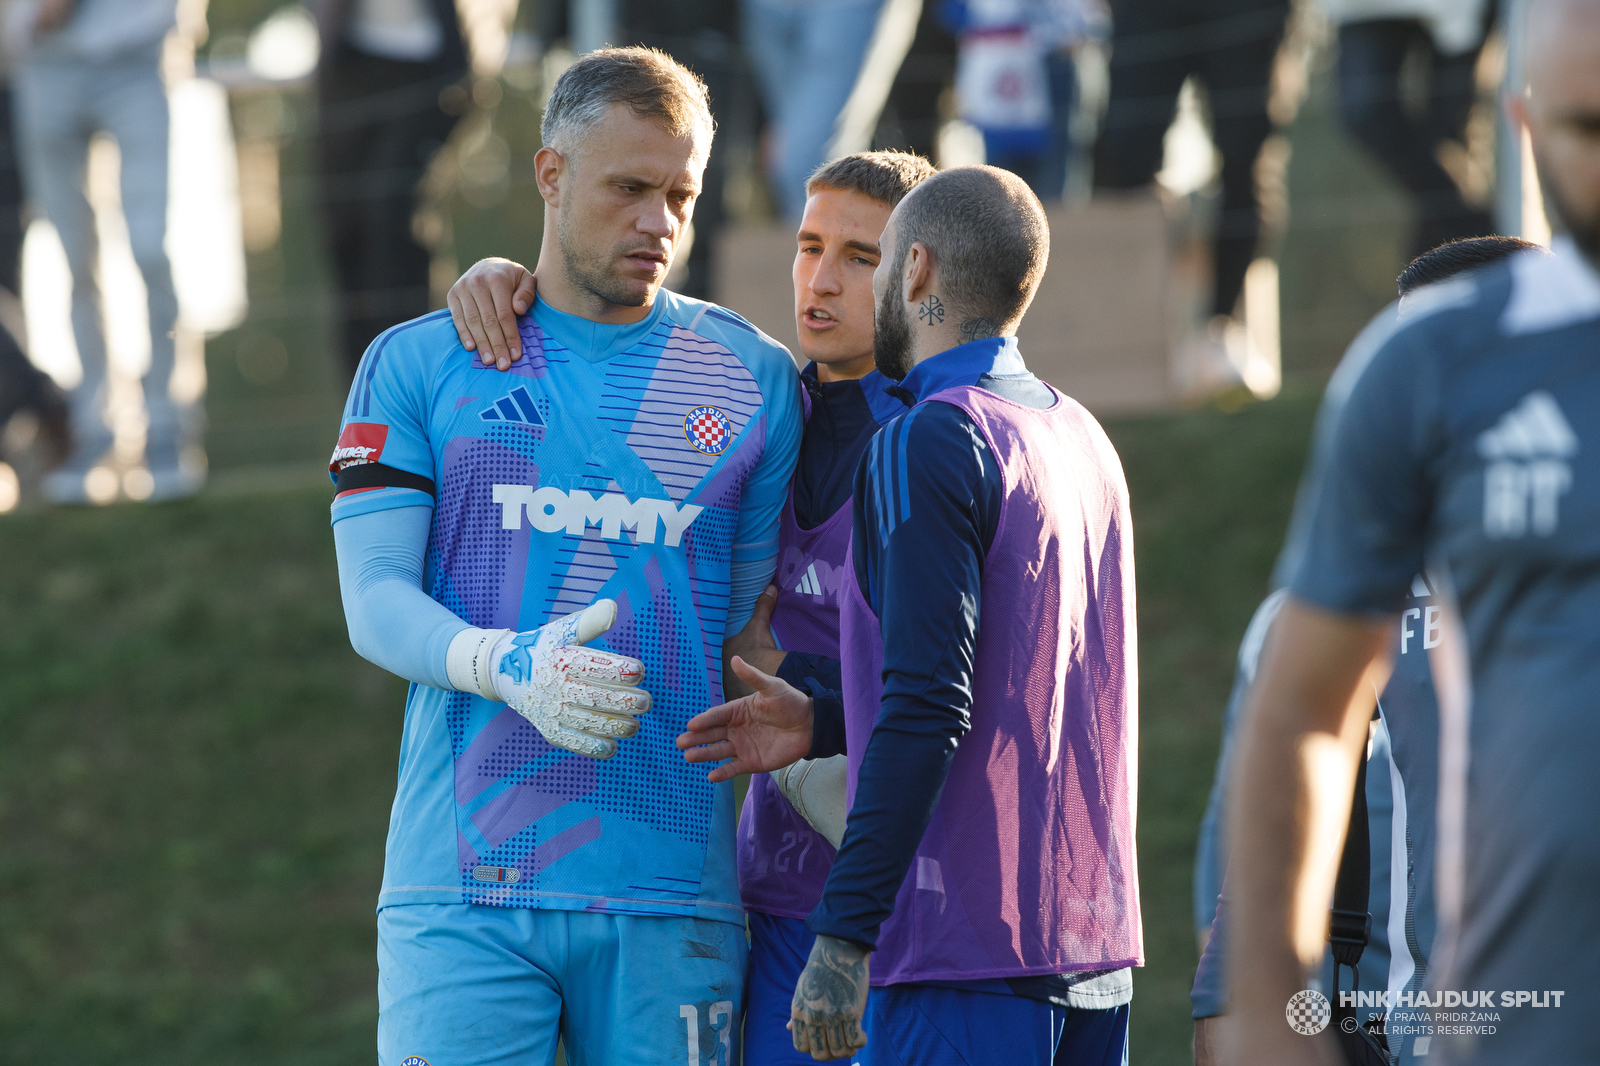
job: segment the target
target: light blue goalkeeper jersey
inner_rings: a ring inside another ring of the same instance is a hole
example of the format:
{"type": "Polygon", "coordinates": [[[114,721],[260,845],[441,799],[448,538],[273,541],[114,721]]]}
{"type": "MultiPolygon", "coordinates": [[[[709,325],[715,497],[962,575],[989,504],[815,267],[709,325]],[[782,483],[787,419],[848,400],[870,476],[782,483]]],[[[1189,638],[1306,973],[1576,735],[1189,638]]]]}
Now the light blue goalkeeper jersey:
{"type": "Polygon", "coordinates": [[[602,762],[553,747],[515,711],[477,696],[413,684],[409,693],[380,905],[469,902],[502,906],[687,916],[742,922],[734,858],[733,785],[710,785],[673,744],[688,718],[722,701],[721,646],[728,620],[731,574],[740,560],[771,558],[802,426],[796,370],[784,348],[723,308],[661,292],[648,319],[634,326],[607,328],[539,305],[520,322],[525,355],[507,374],[486,367],[460,345],[447,313],[430,315],[388,330],[367,351],[348,399],[332,469],[374,462],[432,480],[436,499],[418,488],[380,487],[341,493],[333,505],[333,521],[385,508],[433,504],[423,591],[474,626],[528,630],[608,596],[619,604],[617,624],[593,645],[643,660],[654,707],[613,758],[602,762]]]}

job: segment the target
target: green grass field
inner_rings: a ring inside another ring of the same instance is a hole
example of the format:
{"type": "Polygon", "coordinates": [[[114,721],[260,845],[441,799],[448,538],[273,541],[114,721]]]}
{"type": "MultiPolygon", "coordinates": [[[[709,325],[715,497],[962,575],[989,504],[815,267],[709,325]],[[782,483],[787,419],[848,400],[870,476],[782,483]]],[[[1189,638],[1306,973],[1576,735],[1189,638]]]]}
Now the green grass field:
{"type": "MultiPolygon", "coordinates": [[[[406,686],[354,656],[344,631],[324,492],[308,465],[305,489],[210,495],[180,504],[15,514],[0,519],[0,981],[0,1059],[11,1064],[353,1064],[373,1061],[375,1010],[374,913],[406,686]]],[[[1131,1058],[1139,1065],[1188,1062],[1188,986],[1195,957],[1189,910],[1190,864],[1238,639],[1260,595],[1283,529],[1316,397],[1293,389],[1287,397],[1231,415],[1208,411],[1111,425],[1132,485],[1138,556],[1142,696],[1139,855],[1149,965],[1137,977],[1131,1058]]]]}

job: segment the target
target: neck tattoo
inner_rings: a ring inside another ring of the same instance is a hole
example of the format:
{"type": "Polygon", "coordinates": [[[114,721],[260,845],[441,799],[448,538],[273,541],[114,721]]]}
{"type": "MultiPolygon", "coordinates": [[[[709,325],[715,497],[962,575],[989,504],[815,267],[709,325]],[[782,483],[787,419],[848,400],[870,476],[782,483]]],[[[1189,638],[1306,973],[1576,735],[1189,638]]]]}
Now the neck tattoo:
{"type": "Polygon", "coordinates": [[[921,302],[918,316],[920,320],[931,326],[942,323],[945,316],[944,306],[937,296],[931,295],[921,302]]]}
{"type": "Polygon", "coordinates": [[[963,320],[959,326],[959,333],[965,342],[994,337],[998,331],[996,326],[992,319],[985,317],[974,317],[963,320]]]}

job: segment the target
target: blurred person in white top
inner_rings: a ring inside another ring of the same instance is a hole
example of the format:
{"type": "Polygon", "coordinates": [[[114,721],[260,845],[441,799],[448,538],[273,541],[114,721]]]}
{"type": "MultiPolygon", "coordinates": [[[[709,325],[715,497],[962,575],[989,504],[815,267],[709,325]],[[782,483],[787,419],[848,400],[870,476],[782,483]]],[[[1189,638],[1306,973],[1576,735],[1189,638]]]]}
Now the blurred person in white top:
{"type": "Polygon", "coordinates": [[[121,156],[120,192],[131,248],[147,289],[151,361],[142,383],[147,414],[146,460],[153,478],[155,499],[186,495],[198,489],[198,481],[179,467],[188,421],[170,398],[177,302],[165,241],[167,226],[169,113],[160,67],[163,41],[176,22],[177,0],[12,0],[5,13],[6,46],[15,58],[15,119],[26,194],[35,211],[52,223],[61,239],[72,277],[72,326],[84,375],[70,395],[74,447],[66,463],[46,477],[45,494],[56,502],[87,502],[85,475],[109,450],[113,436],[106,419],[106,346],[95,267],[97,246],[94,215],[84,187],[91,136],[103,132],[115,139],[121,156]]]}

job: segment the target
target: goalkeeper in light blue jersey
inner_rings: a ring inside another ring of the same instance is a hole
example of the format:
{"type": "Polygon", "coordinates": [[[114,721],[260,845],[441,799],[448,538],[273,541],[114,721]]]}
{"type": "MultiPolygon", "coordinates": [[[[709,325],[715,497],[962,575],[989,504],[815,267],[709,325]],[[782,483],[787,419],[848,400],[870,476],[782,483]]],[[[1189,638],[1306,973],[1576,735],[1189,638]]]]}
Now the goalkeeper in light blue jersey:
{"type": "Polygon", "coordinates": [[[739,631],[774,570],[779,523],[803,425],[795,369],[785,350],[728,310],[659,290],[690,219],[713,130],[703,84],[664,54],[633,47],[584,56],[558,80],[546,111],[535,173],[547,207],[535,305],[519,323],[524,358],[501,374],[462,347],[445,312],[393,327],[369,348],[351,390],[331,468],[338,489],[332,518],[352,642],[365,657],[411,680],[379,914],[379,1059],[386,1066],[551,1062],[562,1035],[572,1064],[735,1064],[747,946],[735,867],[733,787],[709,784],[673,745],[688,718],[723,700],[723,635],[739,631]]]}

